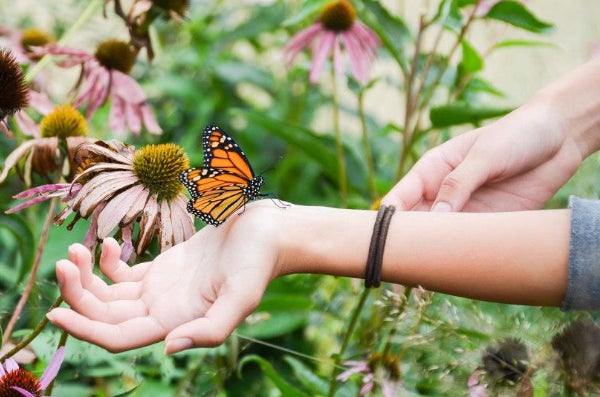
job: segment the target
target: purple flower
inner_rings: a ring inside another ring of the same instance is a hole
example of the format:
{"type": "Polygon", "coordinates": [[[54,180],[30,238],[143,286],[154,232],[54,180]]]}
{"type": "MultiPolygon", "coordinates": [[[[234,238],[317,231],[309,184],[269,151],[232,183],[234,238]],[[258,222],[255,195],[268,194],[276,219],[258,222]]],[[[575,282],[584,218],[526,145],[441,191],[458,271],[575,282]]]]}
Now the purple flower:
{"type": "Polygon", "coordinates": [[[382,394],[386,397],[393,397],[398,395],[399,377],[399,366],[398,359],[394,356],[388,354],[384,356],[380,353],[375,353],[366,360],[362,361],[348,361],[343,363],[349,368],[336,377],[337,380],[344,382],[348,381],[350,377],[356,374],[362,374],[361,384],[363,385],[359,391],[360,396],[369,395],[380,383],[382,394]],[[383,380],[378,379],[380,374],[383,380]]]}
{"type": "Polygon", "coordinates": [[[109,118],[109,125],[113,132],[122,133],[127,130],[139,135],[143,125],[151,134],[159,134],[163,131],[158,124],[143,92],[138,83],[128,74],[135,63],[137,51],[128,44],[119,40],[108,40],[99,44],[94,54],[85,51],[52,44],[36,49],[37,53],[41,55],[49,54],[64,57],[56,64],[66,68],[81,65],[82,70],[78,85],[79,90],[74,103],[74,107],[86,106],[86,115],[88,119],[110,98],[111,104],[109,118]]]}
{"type": "Polygon", "coordinates": [[[54,354],[42,376],[38,379],[30,372],[22,368],[20,368],[16,361],[11,358],[7,359],[4,364],[0,364],[0,396],[15,396],[15,392],[26,397],[39,397],[48,387],[57,375],[65,355],[65,347],[60,347],[54,354]]]}
{"type": "Polygon", "coordinates": [[[349,0],[339,0],[328,4],[323,10],[318,21],[311,26],[297,33],[288,44],[285,49],[286,62],[289,66],[304,48],[313,47],[313,58],[310,73],[310,83],[316,83],[324,69],[327,60],[331,55],[336,73],[343,74],[344,70],[343,55],[346,51],[352,75],[357,81],[363,84],[369,82],[371,62],[375,59],[380,41],[377,35],[373,31],[356,19],[356,12],[349,0]]]}

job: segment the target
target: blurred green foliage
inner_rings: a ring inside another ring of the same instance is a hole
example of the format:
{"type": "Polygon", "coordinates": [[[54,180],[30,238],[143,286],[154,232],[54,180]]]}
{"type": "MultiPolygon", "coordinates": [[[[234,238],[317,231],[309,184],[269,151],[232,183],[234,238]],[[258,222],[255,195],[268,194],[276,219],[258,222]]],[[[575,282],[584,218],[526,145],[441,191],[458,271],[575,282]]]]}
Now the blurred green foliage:
{"type": "MultiPolygon", "coordinates": [[[[470,374],[480,365],[484,348],[504,338],[518,337],[526,344],[537,369],[532,379],[536,396],[561,396],[562,388],[549,345],[552,335],[574,316],[557,310],[494,304],[416,291],[400,306],[398,287],[387,286],[368,297],[344,357],[336,357],[362,287],[353,280],[322,276],[289,276],[272,282],[260,306],[223,346],[212,349],[199,349],[169,357],[164,355],[160,344],[116,355],[72,338],[67,341],[68,353],[53,394],[61,396],[311,396],[327,395],[334,361],[363,360],[389,340],[392,353],[400,357],[401,395],[465,395],[470,374]]],[[[192,165],[202,164],[201,130],[208,123],[221,125],[243,147],[255,170],[266,177],[265,190],[293,203],[341,206],[333,125],[331,80],[315,85],[308,84],[309,57],[305,55],[289,69],[284,66],[282,50],[292,35],[313,22],[325,1],[274,1],[262,2],[194,1],[182,23],[157,20],[151,31],[157,56],[152,63],[139,61],[132,74],[142,83],[164,131],[163,136],[128,137],[127,142],[137,146],[159,142],[175,142],[185,148],[192,165]]],[[[529,38],[506,39],[490,45],[494,52],[513,46],[549,46],[543,34],[551,32],[553,25],[536,17],[523,3],[502,0],[485,15],[473,16],[473,0],[442,0],[433,4],[419,26],[411,26],[402,15],[396,15],[378,0],[355,1],[359,18],[379,35],[382,42],[378,62],[386,66],[366,88],[347,78],[341,78],[340,108],[350,207],[369,208],[426,150],[459,132],[511,111],[493,100],[503,97],[502,88],[481,77],[486,58],[470,40],[468,29],[475,18],[529,32],[529,38]],[[373,112],[387,98],[378,96],[382,88],[396,90],[399,96],[417,101],[401,123],[396,116],[385,119],[373,112]],[[457,45],[416,51],[419,35],[427,29],[448,38],[457,45]],[[364,149],[361,133],[365,132],[373,155],[374,181],[364,149]]],[[[47,207],[43,204],[23,214],[0,216],[0,323],[4,328],[26,279],[47,207]]],[[[51,229],[34,292],[13,336],[18,339],[36,325],[58,293],[53,268],[56,260],[65,256],[67,245],[82,240],[86,225],[80,222],[72,232],[63,227],[51,229]]],[[[592,158],[549,205],[564,207],[568,193],[597,196],[597,165],[592,158]]],[[[41,372],[57,344],[61,331],[49,327],[30,345],[40,359],[30,369],[41,372]]],[[[53,4],[44,6],[57,38],[68,29],[69,23],[53,4]]],[[[107,109],[99,111],[92,122],[96,137],[113,138],[106,128],[107,109]]],[[[362,383],[360,375],[337,387],[337,396],[357,395],[362,383]]],[[[7,198],[24,188],[17,177],[0,186],[0,194],[7,198]]],[[[3,16],[2,23],[17,28],[30,26],[37,20],[34,16],[15,21],[3,16]]],[[[17,143],[0,135],[0,153],[4,159],[17,143]]],[[[82,10],[86,1],[67,1],[74,10],[82,10]]],[[[9,199],[0,204],[2,211],[11,206],[9,199]]],[[[107,20],[115,19],[109,6],[107,20]]],[[[151,258],[157,251],[150,251],[143,259],[151,258]]],[[[66,90],[73,83],[65,78],[66,90]]]]}

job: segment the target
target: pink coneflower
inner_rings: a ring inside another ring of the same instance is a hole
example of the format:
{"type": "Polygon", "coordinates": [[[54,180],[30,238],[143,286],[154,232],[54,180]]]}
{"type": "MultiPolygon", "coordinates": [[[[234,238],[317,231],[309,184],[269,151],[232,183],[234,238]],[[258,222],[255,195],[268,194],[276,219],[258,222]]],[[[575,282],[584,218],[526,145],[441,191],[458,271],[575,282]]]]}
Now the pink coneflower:
{"type": "Polygon", "coordinates": [[[57,375],[64,358],[65,352],[65,347],[60,347],[54,354],[42,376],[38,379],[30,372],[22,368],[20,368],[16,361],[11,358],[5,360],[4,365],[0,364],[0,397],[14,397],[18,396],[33,397],[40,397],[57,375]]]}
{"type": "Polygon", "coordinates": [[[318,21],[313,25],[295,35],[286,47],[285,52],[288,66],[292,63],[298,54],[305,48],[314,45],[312,65],[310,72],[310,83],[316,83],[324,69],[326,61],[331,56],[335,70],[339,74],[344,74],[343,51],[346,50],[352,74],[357,81],[364,84],[368,82],[371,63],[375,58],[380,41],[378,37],[373,31],[356,19],[356,12],[352,4],[347,0],[339,0],[328,4],[323,10],[318,21]]]}
{"type": "Polygon", "coordinates": [[[110,39],[99,44],[94,54],[85,51],[52,44],[35,50],[40,55],[49,54],[65,57],[56,64],[63,67],[70,67],[81,65],[82,71],[78,84],[79,91],[74,103],[74,107],[86,106],[86,115],[88,119],[110,98],[111,104],[109,118],[109,126],[114,133],[122,133],[127,130],[139,135],[143,125],[149,133],[158,134],[162,132],[147,101],[146,97],[138,83],[128,74],[133,67],[137,56],[137,51],[130,44],[120,40],[110,39]]]}
{"type": "MultiPolygon", "coordinates": [[[[93,140],[87,137],[88,126],[85,119],[78,110],[69,105],[61,105],[55,107],[43,118],[38,126],[22,112],[20,125],[35,137],[25,141],[6,157],[0,176],[0,183],[4,182],[11,170],[18,169],[19,163],[25,163],[20,172],[23,179],[27,185],[31,185],[32,179],[32,173],[46,177],[56,171],[60,172],[64,170],[64,166],[68,163],[67,178],[72,177],[75,169],[74,162],[74,155],[79,144],[93,140]],[[65,154],[61,152],[61,147],[67,149],[65,154]],[[28,127],[23,127],[23,122],[28,127]]],[[[31,96],[37,98],[39,94],[31,96]]]]}
{"type": "Polygon", "coordinates": [[[348,361],[343,364],[348,365],[348,369],[337,376],[337,380],[344,382],[348,381],[350,377],[356,374],[362,374],[362,386],[358,394],[362,396],[368,395],[374,390],[377,384],[378,375],[382,375],[381,388],[382,394],[386,397],[393,397],[398,395],[397,390],[400,375],[399,368],[399,363],[397,358],[389,353],[384,355],[380,353],[374,353],[367,360],[361,361],[348,361]]]}
{"type": "Polygon", "coordinates": [[[135,259],[134,250],[138,255],[144,252],[154,235],[158,234],[160,252],[188,239],[194,232],[193,218],[186,211],[187,200],[183,186],[179,181],[178,175],[190,166],[187,157],[179,146],[172,144],[149,145],[137,150],[130,146],[117,141],[99,142],[87,143],[80,146],[81,155],[77,156],[80,169],[71,184],[58,184],[46,185],[30,189],[15,196],[15,198],[30,200],[8,211],[15,212],[51,197],[60,197],[67,202],[66,208],[55,217],[55,223],[61,225],[72,213],[76,215],[67,228],[71,228],[80,218],[90,218],[90,225],[83,244],[94,251],[97,242],[112,234],[116,228],[123,241],[122,260],[135,259]],[[134,226],[139,223],[139,231],[135,233],[134,226]]]}

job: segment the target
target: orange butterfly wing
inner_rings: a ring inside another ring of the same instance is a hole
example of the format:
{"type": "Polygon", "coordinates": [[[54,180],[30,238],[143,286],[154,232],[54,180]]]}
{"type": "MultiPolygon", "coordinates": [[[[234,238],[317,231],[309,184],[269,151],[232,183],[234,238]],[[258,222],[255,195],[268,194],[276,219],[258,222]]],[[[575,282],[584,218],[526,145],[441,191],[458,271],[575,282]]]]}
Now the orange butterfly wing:
{"type": "Polygon", "coordinates": [[[227,219],[230,215],[260,194],[260,189],[264,181],[261,176],[255,177],[252,169],[243,152],[231,137],[219,128],[214,126],[207,126],[203,134],[204,168],[191,168],[182,172],[179,177],[181,182],[186,186],[192,197],[187,206],[188,211],[208,223],[217,226],[227,219]]]}

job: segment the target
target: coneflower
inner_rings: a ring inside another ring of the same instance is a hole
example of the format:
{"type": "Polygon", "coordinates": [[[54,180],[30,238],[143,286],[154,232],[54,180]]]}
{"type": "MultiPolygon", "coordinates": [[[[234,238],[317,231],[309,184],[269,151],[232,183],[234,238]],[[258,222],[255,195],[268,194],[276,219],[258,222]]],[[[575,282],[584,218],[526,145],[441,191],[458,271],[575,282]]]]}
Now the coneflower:
{"type": "Polygon", "coordinates": [[[8,135],[9,131],[6,122],[6,118],[13,115],[18,111],[23,109],[28,105],[29,97],[29,90],[22,70],[11,51],[4,49],[0,49],[0,129],[8,135]]]}

